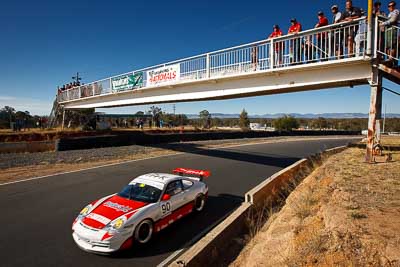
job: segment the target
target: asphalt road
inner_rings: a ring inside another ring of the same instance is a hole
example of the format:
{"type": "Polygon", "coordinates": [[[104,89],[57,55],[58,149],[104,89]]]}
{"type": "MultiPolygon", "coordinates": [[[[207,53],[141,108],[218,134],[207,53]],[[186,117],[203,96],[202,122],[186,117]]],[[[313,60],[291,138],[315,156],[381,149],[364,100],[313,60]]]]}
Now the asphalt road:
{"type": "Polygon", "coordinates": [[[244,193],[272,174],[302,158],[325,149],[348,143],[351,139],[343,137],[339,140],[305,141],[252,145],[213,150],[194,150],[189,153],[140,161],[66,174],[58,175],[42,179],[0,186],[0,227],[0,266],[156,266],[175,251],[181,248],[200,232],[219,219],[234,210],[243,200],[244,193]],[[71,225],[78,212],[88,203],[101,197],[118,191],[134,177],[149,172],[169,172],[176,167],[183,167],[212,170],[212,176],[208,179],[209,189],[209,201],[203,213],[190,215],[158,234],[148,245],[136,248],[131,251],[110,257],[91,254],[82,251],[74,244],[71,234],[71,225]]]}

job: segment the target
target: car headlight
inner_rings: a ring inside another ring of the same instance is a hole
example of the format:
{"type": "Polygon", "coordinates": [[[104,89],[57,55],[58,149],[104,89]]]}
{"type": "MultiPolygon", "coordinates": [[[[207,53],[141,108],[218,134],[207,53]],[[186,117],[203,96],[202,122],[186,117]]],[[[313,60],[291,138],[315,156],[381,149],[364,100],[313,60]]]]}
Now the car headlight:
{"type": "Polygon", "coordinates": [[[88,205],[81,210],[78,217],[81,218],[85,217],[90,212],[93,205],[91,204],[88,205]]]}
{"type": "Polygon", "coordinates": [[[120,217],[111,222],[104,227],[104,230],[108,230],[106,231],[113,233],[111,232],[116,232],[122,228],[123,228],[124,225],[126,221],[126,217],[120,217]]]}

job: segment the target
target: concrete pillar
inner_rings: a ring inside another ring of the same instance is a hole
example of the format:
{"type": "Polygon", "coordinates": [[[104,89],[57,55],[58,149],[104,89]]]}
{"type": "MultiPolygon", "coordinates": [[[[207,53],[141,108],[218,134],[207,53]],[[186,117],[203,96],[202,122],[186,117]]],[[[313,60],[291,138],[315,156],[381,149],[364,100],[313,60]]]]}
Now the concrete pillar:
{"type": "Polygon", "coordinates": [[[63,112],[62,119],[62,130],[64,130],[65,118],[65,109],[66,108],[62,107],[63,112]]]}
{"type": "Polygon", "coordinates": [[[381,138],[377,136],[377,128],[375,124],[380,123],[382,111],[382,76],[377,68],[373,66],[373,71],[372,75],[371,86],[370,107],[369,111],[368,132],[367,139],[366,162],[370,163],[374,162],[373,150],[374,146],[378,141],[381,138]]]}

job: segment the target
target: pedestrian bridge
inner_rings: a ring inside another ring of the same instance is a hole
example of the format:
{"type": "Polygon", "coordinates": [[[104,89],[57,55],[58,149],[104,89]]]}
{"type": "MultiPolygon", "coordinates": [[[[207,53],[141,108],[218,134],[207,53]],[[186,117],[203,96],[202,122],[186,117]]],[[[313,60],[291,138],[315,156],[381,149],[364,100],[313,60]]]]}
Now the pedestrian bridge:
{"type": "MultiPolygon", "coordinates": [[[[133,71],[84,85],[60,92],[57,98],[58,103],[68,109],[111,107],[160,103],[225,99],[322,89],[336,87],[354,86],[371,83],[372,75],[372,60],[380,54],[381,57],[388,56],[385,48],[379,49],[378,45],[371,45],[372,49],[368,52],[367,31],[367,23],[365,17],[354,21],[309,30],[293,35],[288,35],[229,48],[133,71]],[[348,45],[346,38],[350,35],[354,37],[354,43],[348,45]]],[[[378,33],[370,42],[378,44],[378,33]]],[[[373,32],[380,32],[377,25],[373,32]]]]}

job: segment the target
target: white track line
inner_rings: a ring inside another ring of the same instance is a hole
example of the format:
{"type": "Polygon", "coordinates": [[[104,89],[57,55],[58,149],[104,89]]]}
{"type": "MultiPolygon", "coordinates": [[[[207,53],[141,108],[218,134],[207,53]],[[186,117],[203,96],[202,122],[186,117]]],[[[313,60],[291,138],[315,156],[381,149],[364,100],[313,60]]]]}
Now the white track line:
{"type": "MultiPolygon", "coordinates": [[[[56,176],[73,173],[90,170],[107,167],[125,164],[152,159],[167,157],[173,156],[190,153],[191,152],[180,152],[172,154],[158,156],[150,157],[139,159],[125,161],[114,163],[103,165],[92,167],[76,170],[47,175],[36,177],[29,178],[5,183],[0,183],[0,186],[2,186],[19,183],[47,178],[49,177],[56,176]]],[[[327,138],[305,138],[301,140],[297,139],[269,140],[261,142],[242,144],[235,145],[231,145],[220,147],[208,148],[208,150],[215,150],[219,149],[239,147],[244,146],[248,146],[264,144],[273,143],[291,142],[308,141],[325,140],[329,140],[344,139],[339,137],[333,138],[325,137],[327,138]]],[[[356,137],[351,137],[345,139],[359,139],[356,137]]]]}

